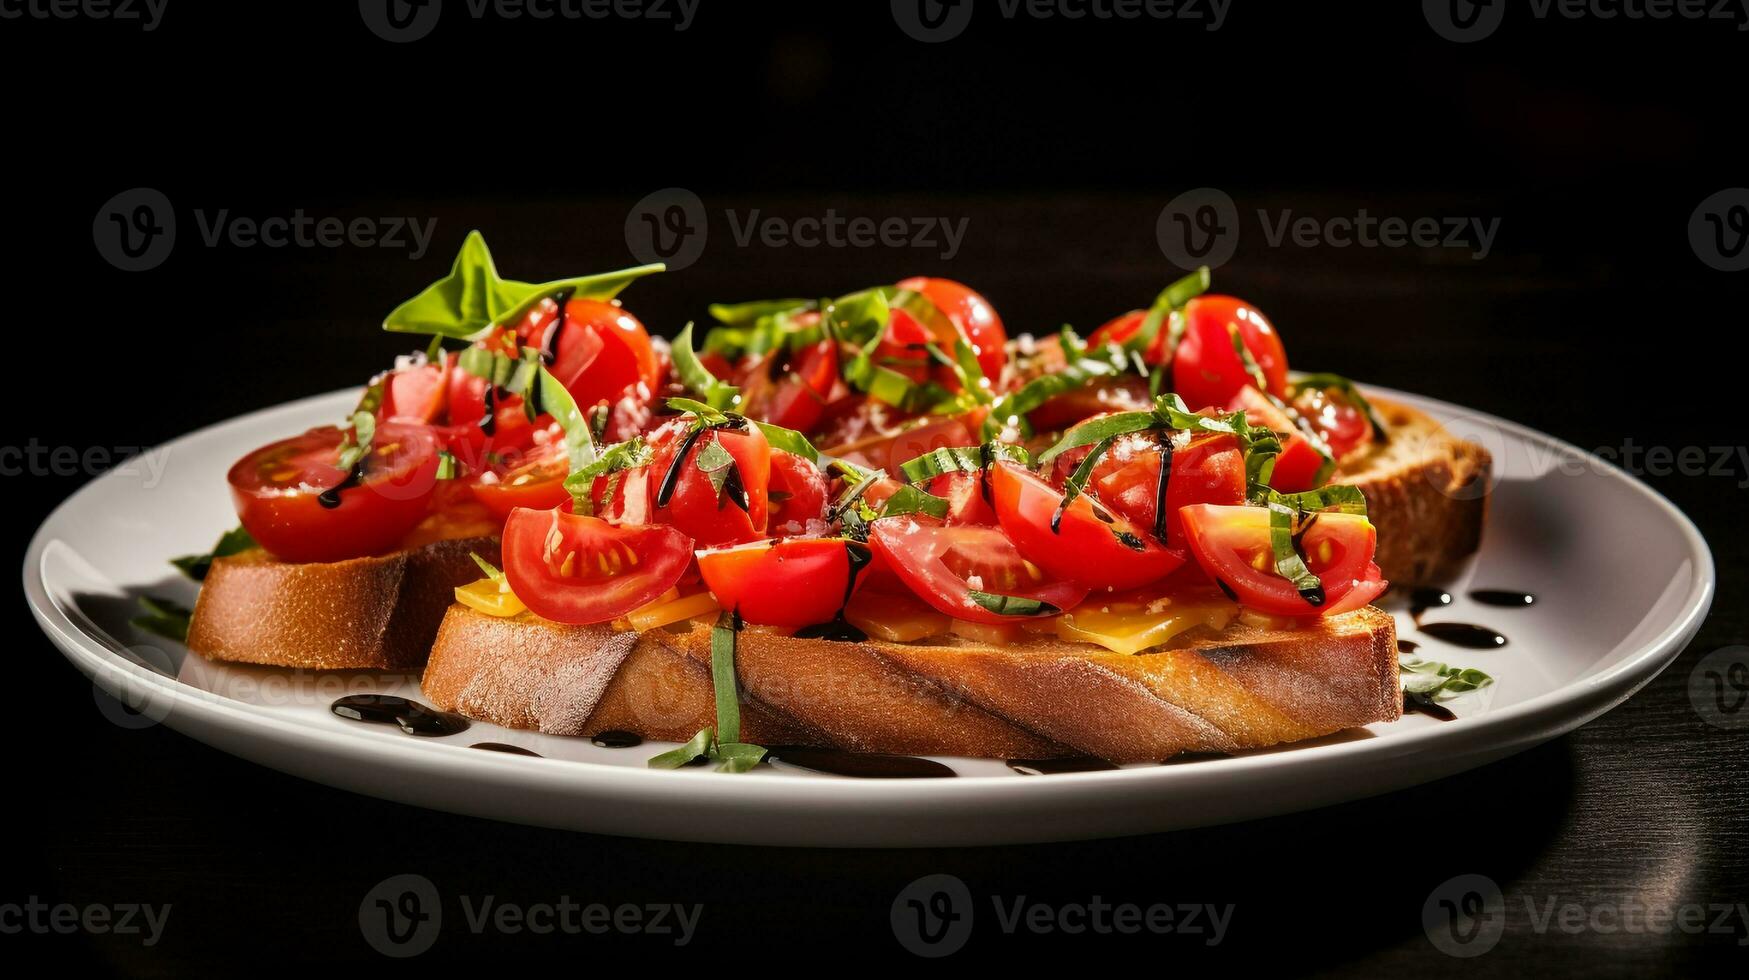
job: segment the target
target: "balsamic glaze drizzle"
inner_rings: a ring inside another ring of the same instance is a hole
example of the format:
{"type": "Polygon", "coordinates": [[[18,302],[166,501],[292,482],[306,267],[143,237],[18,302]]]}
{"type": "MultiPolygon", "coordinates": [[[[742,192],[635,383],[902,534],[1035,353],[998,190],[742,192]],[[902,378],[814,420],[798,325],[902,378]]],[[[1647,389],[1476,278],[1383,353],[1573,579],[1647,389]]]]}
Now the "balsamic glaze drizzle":
{"type": "Polygon", "coordinates": [[[1168,490],[1174,455],[1174,444],[1171,432],[1162,432],[1159,439],[1161,450],[1161,462],[1155,490],[1155,516],[1153,530],[1154,537],[1163,544],[1167,543],[1168,490]]]}
{"type": "Polygon", "coordinates": [[[847,539],[844,543],[846,550],[849,571],[845,590],[837,614],[828,622],[804,627],[795,633],[796,638],[810,638],[849,642],[865,642],[868,638],[867,633],[850,623],[846,617],[846,611],[859,577],[872,561],[872,551],[866,543],[847,539]]]}
{"type": "Polygon", "coordinates": [[[768,759],[813,771],[859,778],[944,778],[958,775],[953,769],[936,761],[915,757],[874,753],[855,753],[834,749],[803,746],[776,746],[768,749],[768,759]]]}
{"type": "Polygon", "coordinates": [[[554,320],[542,340],[540,357],[543,364],[551,366],[556,360],[558,342],[568,321],[568,302],[575,291],[571,287],[557,291],[552,297],[557,306],[557,310],[554,320]]]}
{"type": "Polygon", "coordinates": [[[419,702],[393,695],[371,694],[360,694],[342,697],[333,702],[330,710],[339,717],[371,724],[393,724],[409,735],[428,737],[442,737],[466,731],[471,724],[463,717],[432,708],[419,702]]]}
{"type": "Polygon", "coordinates": [[[1536,596],[1530,593],[1510,590],[1483,589],[1470,592],[1469,596],[1472,600],[1487,605],[1514,608],[1520,608],[1535,604],[1536,596]]]}
{"type": "Polygon", "coordinates": [[[1467,623],[1443,623],[1425,624],[1418,627],[1421,632],[1457,646],[1473,649],[1494,649],[1506,646],[1508,641],[1505,636],[1489,628],[1467,623]]]}
{"type": "Polygon", "coordinates": [[[598,747],[619,749],[635,747],[643,743],[643,739],[638,735],[631,732],[619,730],[609,730],[598,733],[591,738],[592,744],[598,747]]]}
{"type": "Polygon", "coordinates": [[[490,742],[471,743],[470,748],[509,754],[540,758],[542,756],[538,753],[523,747],[506,743],[490,742]]]}
{"type": "Polygon", "coordinates": [[[1456,720],[1456,715],[1444,706],[1438,703],[1426,694],[1405,692],[1403,696],[1403,713],[1408,714],[1415,713],[1424,714],[1441,721],[1449,721],[1456,720]]]}

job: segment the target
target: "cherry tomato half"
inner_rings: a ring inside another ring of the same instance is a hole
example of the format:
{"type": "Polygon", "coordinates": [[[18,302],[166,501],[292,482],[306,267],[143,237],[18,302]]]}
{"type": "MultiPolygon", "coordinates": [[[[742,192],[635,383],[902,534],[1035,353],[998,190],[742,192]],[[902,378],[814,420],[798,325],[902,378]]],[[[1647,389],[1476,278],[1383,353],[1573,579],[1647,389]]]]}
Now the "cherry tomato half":
{"type": "Polygon", "coordinates": [[[1293,401],[1293,406],[1322,436],[1337,459],[1341,459],[1370,443],[1374,435],[1372,425],[1364,412],[1350,402],[1339,389],[1308,388],[1298,392],[1293,401]]]}
{"type": "Polygon", "coordinates": [[[516,455],[490,465],[488,469],[467,485],[473,497],[501,520],[507,518],[512,510],[519,507],[540,510],[569,505],[572,498],[564,483],[569,473],[569,457],[562,440],[554,440],[523,455],[516,455]]]}
{"type": "Polygon", "coordinates": [[[651,465],[597,479],[591,493],[598,513],[606,519],[631,523],[657,523],[675,526],[704,548],[750,541],[763,536],[769,524],[771,449],[759,427],[747,423],[745,429],[699,427],[690,420],[666,425],[652,436],[653,455],[651,465]],[[709,473],[700,467],[701,454],[713,453],[713,445],[725,450],[730,460],[709,473]]]}
{"type": "Polygon", "coordinates": [[[946,527],[931,519],[907,516],[877,520],[871,524],[870,545],[885,564],[915,595],[949,616],[972,622],[999,625],[1017,622],[1017,617],[999,614],[976,602],[969,593],[973,590],[990,594],[1038,600],[1065,611],[1084,600],[1088,590],[1072,582],[1050,576],[1023,558],[1007,535],[995,527],[946,527]]]}
{"type": "Polygon", "coordinates": [[[1270,537],[1270,512],[1266,507],[1197,505],[1185,508],[1182,513],[1191,552],[1209,575],[1232,590],[1242,604],[1265,613],[1287,616],[1335,615],[1364,606],[1387,587],[1373,558],[1377,535],[1371,522],[1357,514],[1318,513],[1296,538],[1308,569],[1319,577],[1324,591],[1324,604],[1316,607],[1301,596],[1289,580],[1276,573],[1270,537]]]}
{"type": "Polygon", "coordinates": [[[1281,341],[1269,321],[1257,309],[1231,296],[1207,295],[1192,299],[1185,309],[1186,331],[1172,359],[1172,387],[1192,410],[1225,405],[1252,379],[1232,342],[1235,332],[1263,374],[1269,394],[1286,397],[1288,364],[1281,341]]]}
{"type": "Polygon", "coordinates": [[[799,456],[779,450],[772,450],[768,492],[770,508],[768,527],[774,535],[805,533],[809,522],[821,520],[825,516],[827,487],[825,477],[815,464],[799,456]]]}
{"type": "Polygon", "coordinates": [[[857,584],[851,577],[864,564],[868,554],[866,545],[837,538],[789,538],[756,542],[726,549],[698,551],[698,567],[707,587],[725,609],[737,610],[745,622],[787,628],[798,628],[833,621],[857,584]],[[852,550],[858,553],[853,563],[852,550]]]}
{"type": "MultiPolygon", "coordinates": [[[[1179,512],[1185,506],[1201,503],[1238,504],[1245,500],[1246,478],[1244,459],[1236,438],[1230,435],[1202,434],[1192,436],[1176,435],[1166,490],[1166,546],[1183,551],[1184,534],[1179,512]]],[[[1156,525],[1160,470],[1164,456],[1154,439],[1120,439],[1097,465],[1090,483],[1101,501],[1150,533],[1156,525]]]]}
{"type": "Polygon", "coordinates": [[[1328,481],[1328,474],[1323,481],[1319,478],[1327,463],[1326,458],[1298,428],[1289,416],[1253,386],[1245,385],[1229,404],[1228,411],[1243,411],[1250,424],[1270,429],[1281,436],[1282,450],[1276,459],[1268,482],[1271,487],[1285,493],[1296,493],[1313,489],[1328,481]]]}
{"type": "Polygon", "coordinates": [[[534,613],[553,622],[582,625],[611,621],[655,600],[679,581],[692,561],[692,541],[678,529],[666,526],[612,525],[601,519],[573,514],[562,508],[544,511],[518,508],[511,512],[503,533],[504,572],[515,595],[534,613]]]}
{"type": "Polygon", "coordinates": [[[383,400],[378,412],[378,418],[427,424],[436,423],[445,412],[452,360],[447,358],[437,364],[428,364],[392,371],[384,381],[383,400]]]}
{"type": "Polygon", "coordinates": [[[836,346],[831,340],[822,340],[792,353],[779,349],[751,363],[741,377],[742,401],[740,410],[749,417],[805,433],[812,432],[823,416],[826,403],[839,379],[836,346]]]}
{"type": "Polygon", "coordinates": [[[336,465],[344,433],[335,427],[322,428],[257,449],[234,464],[227,475],[233,501],[242,524],[262,547],[281,560],[296,562],[330,562],[390,551],[424,517],[436,480],[438,440],[427,426],[387,422],[378,424],[371,450],[359,464],[356,478],[336,465]]]}
{"type": "Polygon", "coordinates": [[[1138,587],[1162,578],[1184,563],[1186,557],[1159,544],[1148,532],[1080,493],[1058,516],[1065,496],[1037,477],[1011,462],[993,465],[989,475],[994,493],[995,509],[1002,528],[1022,555],[1055,577],[1067,579],[1090,590],[1118,590],[1138,587]]]}
{"type": "Polygon", "coordinates": [[[940,278],[914,277],[898,282],[899,288],[914,291],[924,296],[953,322],[961,334],[976,350],[980,367],[993,386],[999,383],[1007,358],[1007,335],[1001,320],[989,302],[977,292],[958,282],[940,278]]]}
{"type": "Polygon", "coordinates": [[[514,329],[520,345],[535,347],[552,356],[547,369],[566,387],[582,410],[619,400],[629,387],[642,383],[653,393],[660,380],[658,361],[646,329],[639,320],[615,301],[568,299],[561,316],[558,304],[549,297],[535,306],[514,329]]]}

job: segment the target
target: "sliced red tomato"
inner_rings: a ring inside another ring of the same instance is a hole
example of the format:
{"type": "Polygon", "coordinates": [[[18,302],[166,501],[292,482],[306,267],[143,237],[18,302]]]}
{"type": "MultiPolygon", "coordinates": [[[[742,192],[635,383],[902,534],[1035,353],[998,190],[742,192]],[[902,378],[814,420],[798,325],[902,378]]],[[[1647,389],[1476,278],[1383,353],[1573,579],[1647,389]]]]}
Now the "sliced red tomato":
{"type": "Polygon", "coordinates": [[[506,518],[517,507],[540,510],[569,505],[572,498],[564,483],[569,473],[569,458],[562,441],[554,441],[526,453],[492,463],[486,471],[467,485],[473,497],[500,519],[506,518]]]}
{"type": "Polygon", "coordinates": [[[1087,589],[1068,580],[1052,577],[1023,557],[1008,536],[996,527],[946,527],[928,517],[908,516],[877,520],[871,524],[870,544],[888,568],[918,597],[953,618],[994,625],[1016,622],[1017,617],[998,614],[971,598],[971,591],[1036,600],[1065,611],[1086,598],[1087,589]]]}
{"type": "MultiPolygon", "coordinates": [[[[1088,338],[1088,343],[1094,347],[1112,343],[1121,344],[1129,340],[1139,332],[1148,314],[1147,310],[1134,310],[1114,318],[1094,331],[1088,338]]],[[[1169,332],[1164,322],[1142,357],[1146,363],[1153,365],[1165,364],[1171,357],[1167,349],[1169,332]]]]}
{"type": "Polygon", "coordinates": [[[1346,396],[1338,389],[1307,388],[1299,392],[1293,400],[1293,406],[1323,438],[1337,459],[1341,459],[1368,444],[1374,436],[1372,425],[1364,412],[1349,402],[1346,396]]]}
{"type": "Polygon", "coordinates": [[[698,568],[708,588],[724,608],[738,611],[745,622],[787,628],[798,628],[829,622],[837,616],[854,588],[852,577],[866,562],[868,551],[866,545],[837,538],[789,538],[749,543],[731,548],[697,552],[698,568]]]}
{"type": "Polygon", "coordinates": [[[233,500],[243,526],[263,548],[280,559],[293,562],[330,562],[390,551],[424,518],[436,481],[438,442],[427,426],[384,421],[377,426],[372,448],[352,474],[336,466],[344,434],[338,427],[322,428],[257,449],[234,464],[227,475],[233,500]]]}
{"type": "Polygon", "coordinates": [[[1281,436],[1282,450],[1276,459],[1268,482],[1271,487],[1285,493],[1297,493],[1316,488],[1329,479],[1319,480],[1327,462],[1326,458],[1298,428],[1289,416],[1253,386],[1245,385],[1228,405],[1228,411],[1243,411],[1251,425],[1268,428],[1281,436]]]}
{"type": "Polygon", "coordinates": [[[1055,577],[1068,579],[1090,590],[1117,590],[1134,588],[1160,579],[1184,563],[1185,556],[1156,542],[1147,528],[1139,527],[1081,493],[1058,515],[1065,496],[1040,479],[1013,463],[996,463],[989,472],[999,524],[1023,556],[1055,577]]]}
{"type": "Polygon", "coordinates": [[[741,377],[742,397],[741,411],[750,417],[805,433],[813,431],[823,416],[826,403],[839,379],[836,346],[831,340],[822,340],[794,352],[774,351],[750,365],[741,377]]]}
{"type": "Polygon", "coordinates": [[[1209,575],[1232,591],[1240,603],[1267,614],[1287,616],[1335,615],[1363,606],[1382,593],[1387,585],[1373,559],[1376,542],[1376,530],[1366,518],[1351,514],[1321,513],[1311,518],[1296,539],[1308,569],[1321,579],[1324,602],[1316,606],[1300,595],[1293,583],[1276,572],[1270,536],[1270,512],[1266,507],[1197,505],[1185,508],[1182,514],[1192,555],[1209,575]]]}
{"type": "Polygon", "coordinates": [[[927,493],[948,500],[949,510],[944,522],[949,526],[993,526],[997,524],[997,516],[994,509],[985,474],[978,472],[958,472],[939,475],[930,480],[926,486],[927,493]]]}
{"type": "MultiPolygon", "coordinates": [[[[1199,503],[1238,504],[1245,500],[1246,478],[1244,459],[1236,437],[1220,434],[1201,434],[1191,437],[1173,452],[1166,490],[1166,543],[1169,548],[1183,552],[1184,534],[1179,511],[1186,506],[1199,503]]],[[[1120,440],[1096,467],[1090,483],[1100,500],[1151,534],[1156,525],[1160,470],[1164,456],[1156,440],[1120,440]]]]}
{"type": "Polygon", "coordinates": [[[958,282],[940,278],[914,277],[898,282],[899,288],[919,293],[925,297],[952,321],[960,333],[976,351],[980,367],[993,386],[999,383],[1007,358],[1007,335],[1001,319],[988,301],[977,292],[958,282]]]}
{"type": "Polygon", "coordinates": [[[562,316],[558,303],[549,298],[536,305],[514,329],[520,345],[538,348],[549,356],[548,370],[568,389],[581,409],[587,410],[598,404],[617,402],[629,389],[641,383],[653,393],[660,380],[658,360],[648,333],[640,321],[615,301],[571,299],[565,303],[562,316]]]}
{"type": "Polygon", "coordinates": [[[1236,334],[1263,374],[1268,392],[1286,398],[1288,363],[1281,341],[1269,321],[1257,309],[1231,296],[1207,295],[1194,298],[1185,308],[1185,333],[1172,359],[1172,387],[1193,410],[1226,404],[1253,380],[1232,341],[1236,334]]]}
{"type": "Polygon", "coordinates": [[[451,360],[447,358],[437,364],[428,364],[392,371],[384,381],[383,400],[378,412],[378,418],[427,424],[436,422],[445,413],[451,360]]]}
{"type": "Polygon", "coordinates": [[[770,447],[759,427],[744,422],[745,430],[674,425],[658,438],[646,486],[650,495],[648,509],[652,522],[670,524],[682,530],[702,548],[742,542],[763,536],[769,523],[770,447]],[[699,458],[712,444],[721,446],[732,460],[729,473],[717,472],[719,478],[727,477],[720,493],[711,473],[700,467],[699,458]]]}
{"type": "Polygon", "coordinates": [[[646,525],[612,525],[601,519],[573,514],[562,508],[544,511],[518,508],[511,512],[503,533],[504,572],[515,596],[537,615],[554,622],[577,625],[607,622],[647,604],[677,584],[692,562],[692,541],[674,527],[646,525]]]}
{"type": "Polygon", "coordinates": [[[820,520],[825,516],[827,487],[825,477],[816,465],[804,458],[781,450],[772,450],[771,457],[768,497],[770,507],[768,525],[774,535],[805,533],[810,521],[820,520]]]}

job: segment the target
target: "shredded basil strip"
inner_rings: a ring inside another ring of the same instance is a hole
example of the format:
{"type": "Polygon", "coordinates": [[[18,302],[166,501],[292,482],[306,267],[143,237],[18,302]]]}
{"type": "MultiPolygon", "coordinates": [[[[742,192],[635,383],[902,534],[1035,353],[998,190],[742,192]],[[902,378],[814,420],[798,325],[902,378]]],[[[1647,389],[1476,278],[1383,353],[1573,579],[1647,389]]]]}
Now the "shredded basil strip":
{"type": "Polygon", "coordinates": [[[726,412],[699,401],[682,397],[667,398],[665,405],[669,408],[678,412],[695,415],[700,419],[712,424],[729,420],[729,416],[726,412]]]}
{"type": "Polygon", "coordinates": [[[677,769],[702,756],[708,755],[713,741],[713,730],[707,727],[701,730],[686,743],[680,747],[657,755],[647,761],[648,768],[667,769],[677,769]]]}
{"type": "Polygon", "coordinates": [[[484,559],[478,554],[470,551],[469,556],[481,570],[487,578],[495,582],[502,582],[504,577],[502,571],[484,559]]]}
{"type": "Polygon", "coordinates": [[[717,409],[731,408],[740,400],[738,388],[715,377],[701,362],[694,351],[692,340],[693,323],[688,322],[671,345],[671,357],[678,376],[687,389],[697,394],[703,402],[717,409]]]}
{"type": "MultiPolygon", "coordinates": [[[[1099,355],[1087,355],[1076,337],[1073,347],[1065,338],[1062,347],[1070,357],[1069,363],[1061,370],[1032,379],[1017,390],[996,398],[984,422],[983,434],[986,439],[993,438],[1007,426],[1016,423],[1054,397],[1082,388],[1098,379],[1123,373],[1126,366],[1119,347],[1109,346],[1099,355]]],[[[1064,337],[1074,337],[1072,329],[1063,327],[1064,337]]]]}
{"type": "Polygon", "coordinates": [[[572,494],[575,513],[588,514],[593,511],[593,486],[596,479],[648,465],[653,460],[654,452],[641,435],[607,447],[591,462],[572,471],[564,481],[565,489],[572,494]]]}
{"type": "Polygon", "coordinates": [[[129,620],[135,627],[162,637],[185,643],[192,615],[190,610],[168,600],[149,596],[139,596],[137,602],[143,614],[129,620]]]}
{"type": "Polygon", "coordinates": [[[1286,494],[1270,490],[1265,499],[1265,503],[1275,503],[1290,507],[1300,514],[1312,512],[1330,511],[1366,517],[1368,513],[1366,500],[1362,491],[1356,486],[1335,484],[1300,493],[1286,494]]]}
{"type": "MultiPolygon", "coordinates": [[[[945,518],[949,510],[949,501],[908,484],[902,484],[882,505],[878,514],[871,509],[869,520],[920,513],[937,518],[945,518]]],[[[842,460],[834,460],[831,467],[853,483],[840,497],[827,517],[828,522],[845,521],[861,501],[868,490],[887,476],[883,471],[866,469],[842,460]]]]}
{"type": "Polygon", "coordinates": [[[1058,614],[1062,611],[1050,603],[1035,599],[990,593],[968,589],[967,596],[984,609],[999,615],[1021,617],[1049,616],[1058,614]]]}
{"type": "MultiPolygon", "coordinates": [[[[580,411],[569,391],[543,366],[538,366],[536,379],[531,389],[540,412],[552,415],[562,428],[568,459],[568,471],[573,476],[597,460],[598,454],[591,432],[589,421],[580,411]]],[[[572,492],[574,513],[588,514],[590,510],[587,486],[574,486],[569,475],[565,486],[572,492]]]]}
{"type": "Polygon", "coordinates": [[[1374,440],[1381,443],[1389,441],[1386,430],[1371,404],[1352,381],[1344,377],[1326,372],[1299,376],[1290,383],[1295,394],[1308,389],[1337,389],[1348,402],[1362,412],[1372,427],[1374,440]]]}
{"type": "MultiPolygon", "coordinates": [[[[1161,328],[1169,316],[1183,307],[1192,299],[1207,291],[1212,283],[1211,270],[1204,266],[1168,285],[1156,298],[1138,331],[1123,345],[1126,350],[1144,353],[1151,347],[1161,328]]],[[[1169,335],[1168,352],[1174,352],[1182,332],[1182,317],[1178,319],[1169,335]]]]}
{"type": "Polygon", "coordinates": [[[975,447],[949,447],[939,448],[901,464],[900,469],[905,480],[913,484],[923,482],[945,474],[979,472],[988,464],[997,461],[1015,462],[1025,466],[1031,466],[1030,454],[1021,446],[992,441],[975,447]]]}
{"type": "Polygon", "coordinates": [[[504,279],[499,274],[483,237],[477,230],[469,232],[447,276],[395,308],[384,320],[384,330],[475,341],[498,325],[517,321],[542,299],[566,290],[575,298],[610,300],[631,282],[666,268],[660,263],[589,276],[575,277],[536,284],[504,279]]]}
{"type": "Polygon", "coordinates": [[[768,423],[752,420],[761,431],[772,448],[796,455],[818,464],[821,455],[806,436],[797,431],[768,423]]]}
{"type": "Polygon", "coordinates": [[[258,547],[257,543],[245,528],[240,526],[221,535],[209,554],[189,555],[171,559],[170,563],[188,577],[196,581],[203,581],[209,572],[214,559],[233,555],[258,547]]]}
{"type": "Polygon", "coordinates": [[[1270,519],[1270,540],[1277,573],[1291,582],[1304,600],[1315,608],[1325,603],[1325,593],[1320,579],[1310,571],[1299,551],[1295,536],[1299,513],[1292,508],[1278,503],[1270,503],[1268,507],[1270,519]]]}
{"type": "Polygon", "coordinates": [[[1406,693],[1419,695],[1437,700],[1443,700],[1484,687],[1495,682],[1491,676],[1478,669],[1456,667],[1440,662],[1400,658],[1400,671],[1402,690],[1406,693]]]}
{"type": "Polygon", "coordinates": [[[737,638],[741,625],[738,614],[733,610],[724,610],[713,628],[710,641],[712,678],[715,694],[715,704],[717,720],[717,736],[720,741],[731,743],[739,742],[740,720],[735,661],[737,638]]]}
{"type": "Polygon", "coordinates": [[[1113,435],[1098,442],[1065,482],[1062,500],[1051,519],[1051,531],[1058,534],[1062,517],[1070,505],[1082,492],[1100,458],[1108,452],[1119,436],[1113,435]]]}
{"type": "Polygon", "coordinates": [[[450,480],[458,477],[458,464],[453,454],[447,450],[441,450],[438,454],[438,466],[436,472],[436,480],[450,480]]]}
{"type": "Polygon", "coordinates": [[[1063,453],[1080,447],[1093,445],[1112,437],[1160,428],[1170,424],[1153,411],[1119,413],[1089,421],[1070,430],[1055,444],[1037,458],[1037,464],[1042,467],[1048,464],[1063,453]]]}
{"type": "Polygon", "coordinates": [[[720,323],[731,327],[748,325],[769,317],[811,309],[815,305],[813,301],[801,299],[756,300],[733,304],[711,304],[708,308],[710,315],[720,323]]]}
{"type": "Polygon", "coordinates": [[[358,411],[351,416],[348,435],[342,441],[338,457],[335,466],[341,470],[350,473],[371,450],[376,430],[376,420],[373,413],[365,411],[358,411]]]}

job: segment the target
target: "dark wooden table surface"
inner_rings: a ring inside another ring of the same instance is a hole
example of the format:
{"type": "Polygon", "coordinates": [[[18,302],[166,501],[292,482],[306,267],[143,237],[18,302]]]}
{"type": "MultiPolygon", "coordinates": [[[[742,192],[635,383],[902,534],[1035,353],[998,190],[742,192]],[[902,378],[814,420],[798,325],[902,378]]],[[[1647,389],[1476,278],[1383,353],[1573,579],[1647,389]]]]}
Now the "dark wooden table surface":
{"type": "MultiPolygon", "coordinates": [[[[1258,302],[1283,330],[1293,362],[1478,407],[1591,448],[1728,449],[1723,473],[1640,473],[1702,526],[1718,561],[1718,600],[1693,646],[1646,689],[1593,724],[1508,760],[1411,790],[1292,816],[1150,837],[1019,847],[894,851],[760,849],[594,837],[446,815],[339,792],[240,761],[159,726],[134,731],[108,722],[91,693],[13,601],[9,845],[0,856],[0,952],[102,974],[187,977],[331,962],[383,965],[358,925],[364,895],[391,875],[423,874],[448,898],[446,927],[421,967],[552,959],[586,971],[603,955],[723,962],[802,954],[822,963],[909,958],[888,920],[897,893],[925,874],[957,875],[981,905],[964,953],[1097,960],[1113,951],[1157,957],[1159,966],[1241,964],[1356,975],[1677,975],[1749,963],[1749,732],[1708,725],[1687,694],[1701,655],[1749,640],[1740,338],[1749,273],[1713,272],[1689,247],[1689,215],[1709,193],[1741,182],[1729,40],[1693,25],[1660,50],[1604,25],[1524,25],[1485,46],[1448,46],[1415,17],[1360,35],[1353,11],[1282,26],[1242,10],[1210,40],[1173,48],[1168,80],[1153,35],[1119,26],[1060,48],[1057,29],[980,21],[964,42],[925,49],[881,24],[760,23],[725,38],[703,26],[666,47],[635,31],[589,47],[589,72],[534,30],[509,25],[478,49],[449,21],[423,48],[356,39],[357,23],[221,22],[219,35],[252,37],[254,55],[164,26],[147,44],[114,27],[27,22],[5,42],[81,63],[114,93],[101,135],[76,93],[44,90],[21,57],[1,58],[3,78],[41,96],[22,106],[11,241],[16,379],[10,446],[149,446],[206,423],[364,379],[404,345],[374,330],[385,309],[442,273],[466,228],[485,230],[506,272],[531,279],[627,265],[626,218],[640,196],[664,186],[695,189],[711,212],[711,238],[695,266],[626,294],[645,322],[669,334],[713,300],[837,292],[922,271],[967,280],[993,299],[1013,330],[1083,326],[1146,302],[1171,273],[1154,237],[1160,210],[1179,190],[1216,185],[1238,201],[1247,231],[1219,286],[1258,302]],[[284,216],[301,207],[318,214],[436,219],[429,255],[378,248],[248,248],[202,244],[195,212],[284,216]],[[457,902],[491,895],[506,903],[702,904],[695,937],[471,933],[457,902]],[[737,243],[723,212],[816,218],[830,208],[847,215],[965,220],[963,247],[800,248],[737,243]],[[1233,906],[1225,936],[1002,933],[988,903],[1021,899],[1059,909],[1088,902],[1233,906]],[[1269,244],[1251,213],[1499,219],[1492,249],[1269,244]],[[170,262],[150,273],[118,273],[92,250],[91,216],[112,193],[155,186],[177,203],[182,235],[170,262]],[[1483,874],[1507,899],[1501,938],[1480,958],[1446,956],[1423,929],[1423,907],[1446,881],[1483,874]],[[173,908],[159,942],[106,931],[16,928],[31,901],[88,909],[143,903],[173,908]],[[1640,907],[1704,917],[1699,932],[1635,930],[1640,907]],[[49,358],[30,337],[75,337],[79,358],[49,358]],[[229,51],[228,75],[181,73],[229,51]],[[259,101],[252,115],[228,109],[227,88],[259,101]],[[488,83],[474,64],[515,66],[488,83]]],[[[6,474],[14,556],[42,517],[90,474],[6,474]]]]}

